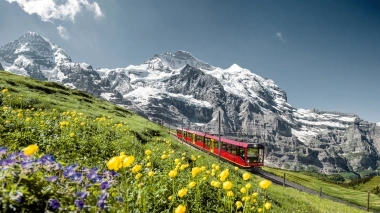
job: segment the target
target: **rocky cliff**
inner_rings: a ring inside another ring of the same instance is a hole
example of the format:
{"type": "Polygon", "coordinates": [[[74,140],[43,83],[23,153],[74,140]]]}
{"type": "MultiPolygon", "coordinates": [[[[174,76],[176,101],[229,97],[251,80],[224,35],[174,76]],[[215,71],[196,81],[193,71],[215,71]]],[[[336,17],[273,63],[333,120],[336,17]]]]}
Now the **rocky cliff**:
{"type": "Polygon", "coordinates": [[[342,171],[378,170],[379,164],[378,155],[380,151],[380,124],[371,123],[364,121],[354,114],[314,110],[296,109],[288,103],[286,93],[273,81],[257,75],[234,64],[226,69],[213,66],[196,58],[186,51],[158,54],[140,65],[131,65],[125,68],[108,69],[106,68],[94,70],[91,65],[84,63],[74,63],[63,49],[36,33],[29,32],[16,40],[0,47],[0,61],[8,71],[42,80],[54,81],[70,87],[80,89],[133,110],[154,121],[162,121],[173,126],[182,127],[182,119],[184,127],[217,134],[218,112],[222,115],[222,133],[226,136],[249,142],[260,142],[266,145],[266,163],[288,169],[311,169],[327,173],[342,171]]]}

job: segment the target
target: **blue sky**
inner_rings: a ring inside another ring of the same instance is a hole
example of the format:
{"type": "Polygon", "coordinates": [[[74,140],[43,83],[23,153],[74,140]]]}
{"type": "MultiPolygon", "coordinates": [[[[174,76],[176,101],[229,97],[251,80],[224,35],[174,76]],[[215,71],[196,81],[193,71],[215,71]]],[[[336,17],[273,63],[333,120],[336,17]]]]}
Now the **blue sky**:
{"type": "MultiPolygon", "coordinates": [[[[0,0],[0,45],[16,39],[29,30],[37,32],[64,48],[75,62],[86,62],[96,67],[113,68],[142,63],[157,53],[172,52],[183,50],[190,52],[196,57],[215,66],[226,68],[235,63],[263,77],[272,79],[287,92],[289,103],[298,108],[326,110],[354,113],[371,122],[380,122],[380,1],[320,0],[316,1],[306,0],[241,0],[237,1],[227,0],[85,0],[85,4],[65,5],[71,10],[58,10],[57,6],[68,0],[56,0],[57,4],[43,7],[36,5],[30,0],[28,5],[19,6],[20,0],[0,0]]],[[[49,3],[53,0],[42,0],[49,3]]]]}

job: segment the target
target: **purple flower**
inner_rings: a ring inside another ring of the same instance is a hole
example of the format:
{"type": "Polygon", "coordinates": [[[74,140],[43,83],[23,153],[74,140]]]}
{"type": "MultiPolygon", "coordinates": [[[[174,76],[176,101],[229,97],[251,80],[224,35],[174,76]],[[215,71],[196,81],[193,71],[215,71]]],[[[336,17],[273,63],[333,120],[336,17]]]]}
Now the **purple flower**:
{"type": "Polygon", "coordinates": [[[90,192],[84,191],[86,192],[78,192],[77,191],[76,196],[82,199],[86,199],[88,197],[89,193],[90,192]]]}
{"type": "Polygon", "coordinates": [[[17,162],[13,159],[5,159],[1,161],[0,162],[0,166],[7,167],[8,166],[12,166],[17,162]]]}
{"type": "Polygon", "coordinates": [[[97,205],[102,211],[105,207],[106,201],[104,200],[99,200],[97,204],[97,205]]]}
{"type": "Polygon", "coordinates": [[[57,181],[58,177],[59,176],[53,176],[49,177],[46,177],[46,180],[50,182],[54,182],[57,181]]]}
{"type": "Polygon", "coordinates": [[[91,179],[92,182],[97,183],[101,182],[103,179],[103,177],[99,175],[96,175],[95,177],[91,179]]]}
{"type": "Polygon", "coordinates": [[[72,164],[68,165],[65,169],[66,170],[75,170],[77,168],[77,164],[72,164]]]}
{"type": "Polygon", "coordinates": [[[33,161],[28,161],[26,162],[21,162],[21,167],[24,169],[29,169],[33,167],[33,161]]]}
{"type": "Polygon", "coordinates": [[[82,210],[84,206],[84,202],[81,200],[75,200],[74,204],[78,207],[78,209],[82,210]]]}
{"type": "Polygon", "coordinates": [[[71,176],[73,177],[71,177],[73,181],[81,182],[82,180],[82,174],[78,172],[76,172],[71,176]]]}
{"type": "Polygon", "coordinates": [[[102,193],[100,196],[99,200],[106,200],[108,198],[109,194],[107,193],[102,193]]]}
{"type": "Polygon", "coordinates": [[[4,147],[0,147],[0,157],[5,154],[7,153],[8,149],[4,147]]]}
{"type": "Polygon", "coordinates": [[[55,162],[56,160],[54,156],[47,154],[43,155],[40,159],[40,160],[50,162],[55,162]]]}
{"type": "Polygon", "coordinates": [[[56,199],[50,199],[49,202],[50,207],[53,209],[58,209],[60,206],[60,204],[58,200],[56,199]]]}
{"type": "Polygon", "coordinates": [[[10,193],[9,196],[10,200],[12,200],[16,201],[20,203],[22,200],[23,193],[18,191],[14,193],[10,193]]]}
{"type": "Polygon", "coordinates": [[[16,152],[11,154],[8,156],[8,159],[14,160],[18,157],[20,156],[20,152],[16,152]]]}
{"type": "Polygon", "coordinates": [[[111,187],[109,183],[106,181],[104,183],[103,181],[100,185],[101,190],[105,190],[111,187]]]}
{"type": "Polygon", "coordinates": [[[72,169],[65,169],[65,171],[63,173],[64,176],[67,177],[72,177],[74,175],[75,171],[72,169]]]}

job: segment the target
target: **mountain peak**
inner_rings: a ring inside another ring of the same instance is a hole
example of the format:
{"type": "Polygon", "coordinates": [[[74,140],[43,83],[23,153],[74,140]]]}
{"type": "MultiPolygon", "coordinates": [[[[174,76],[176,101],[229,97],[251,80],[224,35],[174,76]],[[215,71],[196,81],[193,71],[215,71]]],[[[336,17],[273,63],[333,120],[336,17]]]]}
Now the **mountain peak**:
{"type": "Polygon", "coordinates": [[[238,71],[244,69],[242,68],[238,65],[234,63],[234,64],[229,67],[228,70],[233,71],[238,71]]]}

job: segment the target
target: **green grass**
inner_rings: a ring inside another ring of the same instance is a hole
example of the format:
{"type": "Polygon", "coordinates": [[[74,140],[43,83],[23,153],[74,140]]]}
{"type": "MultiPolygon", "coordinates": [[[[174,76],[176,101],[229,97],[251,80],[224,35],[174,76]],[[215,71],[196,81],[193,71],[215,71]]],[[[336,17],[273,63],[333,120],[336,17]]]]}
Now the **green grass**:
{"type": "Polygon", "coordinates": [[[359,185],[352,187],[355,189],[360,191],[367,192],[372,190],[376,187],[379,186],[380,188],[380,176],[376,176],[372,178],[370,178],[372,179],[367,182],[363,184],[359,184],[359,185]]]}
{"type": "MultiPolygon", "coordinates": [[[[329,195],[333,197],[339,198],[347,201],[353,203],[363,206],[367,206],[367,197],[368,195],[366,191],[360,191],[353,189],[343,187],[336,184],[326,182],[318,179],[314,177],[297,172],[288,171],[274,168],[264,167],[263,169],[276,175],[283,177],[284,173],[286,173],[286,179],[290,181],[294,182],[311,189],[318,191],[322,188],[323,193],[329,195]]],[[[380,210],[380,197],[374,194],[370,194],[370,209],[380,210]]]]}
{"type": "MultiPolygon", "coordinates": [[[[9,92],[0,95],[0,147],[4,146],[13,151],[18,151],[30,144],[37,144],[39,148],[38,154],[53,154],[62,164],[77,163],[88,166],[95,166],[106,170],[106,163],[111,157],[119,155],[122,151],[129,155],[135,156],[136,160],[135,164],[143,165],[142,175],[140,179],[130,172],[130,168],[124,168],[119,171],[121,175],[116,186],[110,190],[111,196],[122,196],[125,201],[122,205],[109,200],[110,212],[130,212],[144,209],[150,212],[173,212],[174,207],[180,204],[188,205],[188,212],[216,212],[216,208],[220,208],[222,212],[229,212],[226,204],[240,200],[244,196],[239,190],[248,182],[252,184],[252,192],[256,191],[261,194],[257,199],[257,203],[251,205],[262,205],[265,199],[273,204],[270,212],[364,212],[348,206],[291,189],[273,185],[267,189],[267,198],[257,184],[263,179],[254,176],[248,181],[243,181],[241,177],[244,171],[240,170],[236,171],[230,164],[220,162],[216,159],[206,154],[190,148],[174,139],[166,129],[143,118],[130,111],[77,90],[72,90],[55,83],[38,81],[9,73],[0,71],[0,91],[7,87],[9,92]],[[226,192],[222,189],[217,189],[210,186],[210,180],[217,180],[217,176],[222,169],[229,169],[230,173],[228,179],[232,181],[234,185],[232,190],[235,195],[232,199],[226,197],[226,192]],[[194,191],[189,189],[188,196],[184,198],[176,196],[172,202],[168,202],[168,197],[180,189],[186,187],[190,181],[197,181],[199,187],[194,191]],[[180,163],[191,165],[187,169],[179,171],[178,177],[174,183],[167,175],[169,171],[175,168],[174,159],[182,159],[180,163]],[[193,178],[191,174],[191,168],[205,166],[207,171],[201,173],[200,178],[193,178]],[[210,175],[213,164],[221,166],[214,176],[210,175]],[[144,153],[147,149],[152,150],[152,158],[147,158],[144,153]],[[147,175],[149,171],[155,171],[153,181],[147,175]],[[161,159],[162,154],[168,154],[167,159],[161,159]],[[216,199],[218,193],[222,194],[220,200],[216,199]],[[61,125],[63,121],[68,122],[67,126],[61,125]],[[150,161],[152,166],[146,166],[150,161]],[[194,156],[201,156],[197,160],[194,156]]],[[[41,184],[47,184],[43,179],[39,179],[40,172],[36,177],[41,184]]],[[[78,190],[77,186],[70,186],[69,190],[78,190]]],[[[63,196],[53,190],[48,193],[63,196]]],[[[24,183],[16,180],[15,186],[24,183]]],[[[93,191],[95,197],[100,195],[93,191]]],[[[248,212],[255,212],[258,206],[253,210],[248,212]]],[[[45,186],[44,191],[50,191],[45,186]]]]}

